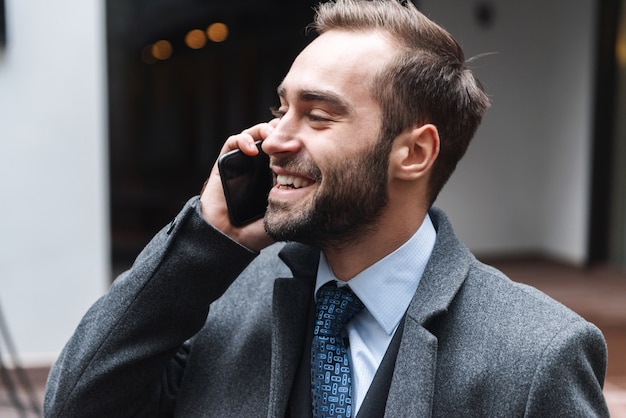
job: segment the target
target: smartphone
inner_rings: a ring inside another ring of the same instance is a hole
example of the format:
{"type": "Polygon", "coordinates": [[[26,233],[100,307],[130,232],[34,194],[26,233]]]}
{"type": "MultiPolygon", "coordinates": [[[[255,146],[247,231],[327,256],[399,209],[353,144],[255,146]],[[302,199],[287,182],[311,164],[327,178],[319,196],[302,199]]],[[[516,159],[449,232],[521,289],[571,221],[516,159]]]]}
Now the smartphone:
{"type": "Polygon", "coordinates": [[[241,150],[233,150],[221,156],[217,161],[231,223],[235,226],[242,226],[252,222],[264,216],[267,206],[268,194],[273,185],[273,175],[269,167],[269,156],[261,150],[261,141],[256,141],[256,145],[259,150],[258,154],[254,156],[245,155],[241,150]]]}

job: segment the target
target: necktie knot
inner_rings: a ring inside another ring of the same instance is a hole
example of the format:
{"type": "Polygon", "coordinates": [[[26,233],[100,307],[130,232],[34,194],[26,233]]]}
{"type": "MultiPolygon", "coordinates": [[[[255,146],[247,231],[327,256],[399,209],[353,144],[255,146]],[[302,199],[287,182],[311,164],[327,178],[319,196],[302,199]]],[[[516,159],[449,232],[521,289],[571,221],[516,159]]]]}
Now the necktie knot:
{"type": "Polygon", "coordinates": [[[344,327],[364,306],[363,304],[348,286],[338,287],[333,281],[320,288],[318,292],[316,325],[314,331],[314,335],[339,337],[344,327]]]}

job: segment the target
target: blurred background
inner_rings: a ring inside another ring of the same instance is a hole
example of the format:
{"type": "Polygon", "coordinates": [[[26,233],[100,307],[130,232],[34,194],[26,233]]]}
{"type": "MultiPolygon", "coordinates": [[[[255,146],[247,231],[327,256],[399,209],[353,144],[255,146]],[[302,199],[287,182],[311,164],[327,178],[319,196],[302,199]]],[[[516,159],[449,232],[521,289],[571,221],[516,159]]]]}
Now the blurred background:
{"type": "MultiPolygon", "coordinates": [[[[312,20],[314,0],[249,0],[0,0],[0,313],[25,369],[47,371],[87,308],[106,290],[117,273],[127,267],[148,240],[174,217],[185,201],[199,192],[225,137],[270,117],[269,107],[278,103],[275,90],[295,56],[310,39],[303,28],[312,20]]],[[[468,57],[486,54],[470,63],[494,102],[466,155],[436,204],[448,213],[460,237],[479,257],[490,260],[542,260],[579,272],[607,265],[619,277],[626,267],[626,0],[417,0],[418,8],[457,37],[468,57]]],[[[11,361],[5,342],[0,355],[11,361]]],[[[582,280],[593,289],[595,276],[582,280]]]]}

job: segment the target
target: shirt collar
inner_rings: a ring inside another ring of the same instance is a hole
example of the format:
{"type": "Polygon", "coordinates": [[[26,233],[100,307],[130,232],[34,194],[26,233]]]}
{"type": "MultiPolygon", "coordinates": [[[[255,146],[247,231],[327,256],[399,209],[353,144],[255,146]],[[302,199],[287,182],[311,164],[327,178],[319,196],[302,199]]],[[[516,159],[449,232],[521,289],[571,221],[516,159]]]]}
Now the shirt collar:
{"type": "MultiPolygon", "coordinates": [[[[366,308],[384,330],[391,335],[399,323],[407,308],[418,286],[436,240],[436,232],[429,215],[427,215],[416,233],[399,248],[352,278],[348,283],[353,291],[364,304],[366,308]]],[[[336,278],[323,253],[319,262],[315,292],[328,281],[335,280],[340,286],[346,284],[336,278]]]]}

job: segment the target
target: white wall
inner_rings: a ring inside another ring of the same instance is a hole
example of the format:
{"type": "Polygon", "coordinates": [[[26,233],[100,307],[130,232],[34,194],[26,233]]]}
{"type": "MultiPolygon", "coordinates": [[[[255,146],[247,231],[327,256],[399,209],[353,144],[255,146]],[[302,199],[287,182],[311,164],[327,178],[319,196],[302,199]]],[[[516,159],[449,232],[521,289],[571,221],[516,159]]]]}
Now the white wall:
{"type": "Polygon", "coordinates": [[[591,0],[533,0],[525,1],[491,0],[496,15],[493,26],[486,29],[478,25],[474,17],[474,6],[481,2],[462,0],[420,0],[421,10],[450,31],[459,41],[469,57],[477,54],[495,52],[472,64],[492,99],[492,106],[467,154],[437,202],[451,217],[458,235],[478,254],[503,255],[514,253],[541,253],[577,264],[585,262],[587,240],[593,98],[593,77],[595,46],[595,2],[591,0]]]}
{"type": "Polygon", "coordinates": [[[7,47],[0,55],[0,305],[22,359],[26,365],[48,365],[57,355],[89,305],[104,291],[109,279],[106,153],[104,0],[5,0],[7,20],[7,47]]]}

